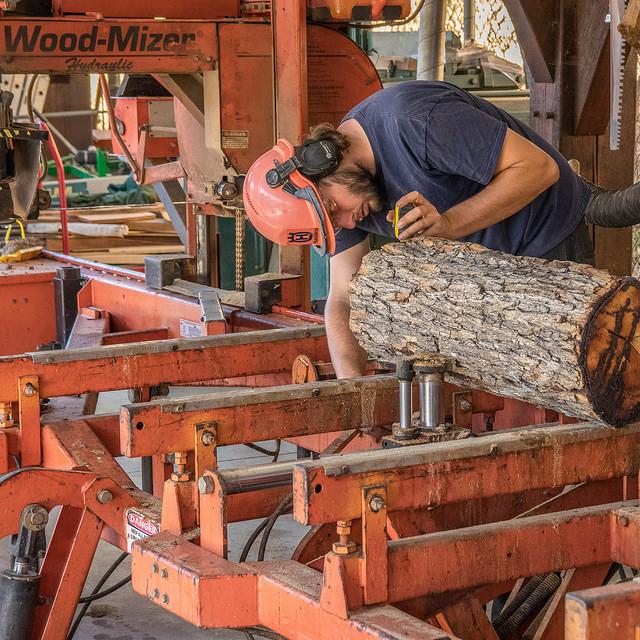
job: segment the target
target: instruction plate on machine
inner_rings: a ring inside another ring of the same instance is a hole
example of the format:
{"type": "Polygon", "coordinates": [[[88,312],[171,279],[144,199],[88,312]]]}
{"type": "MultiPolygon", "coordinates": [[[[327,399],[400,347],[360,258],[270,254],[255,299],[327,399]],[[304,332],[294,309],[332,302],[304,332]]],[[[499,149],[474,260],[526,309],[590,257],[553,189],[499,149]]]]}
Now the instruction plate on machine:
{"type": "Polygon", "coordinates": [[[186,338],[204,337],[205,333],[203,324],[183,319],[179,319],[179,326],[180,336],[186,338]]]}
{"type": "Polygon", "coordinates": [[[159,533],[160,529],[157,523],[143,514],[130,508],[127,512],[126,523],[126,531],[127,551],[131,552],[133,543],[159,533]]]}

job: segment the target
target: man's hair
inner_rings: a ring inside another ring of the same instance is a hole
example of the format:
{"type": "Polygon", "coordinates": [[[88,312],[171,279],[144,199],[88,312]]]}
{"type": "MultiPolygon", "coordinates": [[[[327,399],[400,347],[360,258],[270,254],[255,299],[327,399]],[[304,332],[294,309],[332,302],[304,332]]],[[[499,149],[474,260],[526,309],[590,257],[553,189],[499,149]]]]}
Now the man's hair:
{"type": "MultiPolygon", "coordinates": [[[[339,184],[348,187],[351,192],[367,199],[374,209],[382,207],[382,199],[379,188],[375,183],[372,175],[365,168],[358,166],[353,166],[348,169],[339,169],[318,180],[314,180],[318,186],[325,184],[339,184]]],[[[350,141],[348,137],[340,132],[330,123],[321,123],[311,128],[307,140],[311,139],[317,141],[328,141],[334,144],[342,154],[350,147],[350,141]]]]}
{"type": "Polygon", "coordinates": [[[337,130],[332,124],[325,122],[312,127],[311,128],[306,140],[323,141],[328,141],[335,145],[342,154],[349,148],[350,144],[349,138],[337,130]]]}

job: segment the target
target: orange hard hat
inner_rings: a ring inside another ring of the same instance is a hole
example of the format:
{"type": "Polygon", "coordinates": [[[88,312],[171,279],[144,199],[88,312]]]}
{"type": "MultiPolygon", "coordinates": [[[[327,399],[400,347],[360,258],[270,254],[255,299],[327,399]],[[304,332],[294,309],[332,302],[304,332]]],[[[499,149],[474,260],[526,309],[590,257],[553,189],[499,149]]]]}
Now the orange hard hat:
{"type": "MultiPolygon", "coordinates": [[[[276,145],[255,161],[247,173],[243,189],[243,198],[248,218],[257,231],[270,240],[281,245],[312,245],[320,255],[335,253],[335,234],[329,218],[315,184],[301,173],[304,168],[304,159],[293,145],[285,139],[279,139],[276,145]]],[[[328,167],[335,168],[340,158],[337,152],[334,158],[329,158],[328,167]]],[[[322,153],[332,154],[334,150],[332,145],[323,145],[322,153]]]]}

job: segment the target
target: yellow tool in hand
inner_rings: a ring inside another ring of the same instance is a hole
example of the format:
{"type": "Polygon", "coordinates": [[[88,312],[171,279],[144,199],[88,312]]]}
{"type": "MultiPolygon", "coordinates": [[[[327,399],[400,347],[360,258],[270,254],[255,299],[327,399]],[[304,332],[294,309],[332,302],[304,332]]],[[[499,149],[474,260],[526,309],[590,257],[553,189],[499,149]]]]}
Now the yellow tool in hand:
{"type": "Polygon", "coordinates": [[[398,207],[397,204],[394,211],[394,233],[396,238],[399,239],[399,235],[398,222],[404,215],[416,207],[412,202],[402,207],[398,207]]]}

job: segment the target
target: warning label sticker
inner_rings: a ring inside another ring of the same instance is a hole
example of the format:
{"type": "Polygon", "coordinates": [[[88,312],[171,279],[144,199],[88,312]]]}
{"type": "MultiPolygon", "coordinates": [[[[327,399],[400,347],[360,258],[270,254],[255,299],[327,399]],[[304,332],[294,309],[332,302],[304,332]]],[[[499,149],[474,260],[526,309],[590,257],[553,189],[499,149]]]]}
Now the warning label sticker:
{"type": "Polygon", "coordinates": [[[156,521],[152,520],[143,514],[132,509],[127,510],[126,529],[127,551],[131,552],[133,543],[159,533],[160,529],[156,521]]]}
{"type": "Polygon", "coordinates": [[[221,141],[221,147],[229,149],[245,149],[249,147],[249,130],[222,130],[221,141]]]}
{"type": "Polygon", "coordinates": [[[205,333],[203,324],[183,319],[179,319],[180,335],[181,337],[190,338],[203,337],[205,333]]]}

